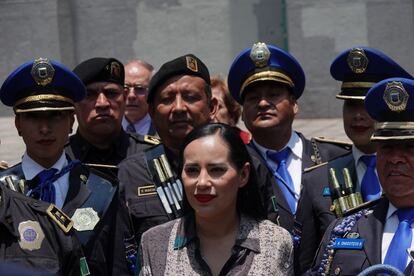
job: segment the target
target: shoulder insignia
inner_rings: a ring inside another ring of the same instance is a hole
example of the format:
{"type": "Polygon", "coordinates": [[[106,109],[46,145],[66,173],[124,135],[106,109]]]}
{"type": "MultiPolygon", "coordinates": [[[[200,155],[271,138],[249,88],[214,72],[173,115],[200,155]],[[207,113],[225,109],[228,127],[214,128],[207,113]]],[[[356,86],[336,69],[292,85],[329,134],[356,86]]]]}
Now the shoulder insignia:
{"type": "Polygon", "coordinates": [[[386,195],[384,193],[380,198],[370,201],[364,202],[364,203],[359,205],[356,207],[350,209],[343,213],[343,216],[346,217],[350,215],[354,214],[362,210],[365,210],[367,215],[371,214],[372,212],[371,208],[378,204],[381,199],[386,195]]]}
{"type": "Polygon", "coordinates": [[[61,210],[53,204],[50,204],[46,212],[51,219],[56,222],[59,227],[66,233],[67,233],[72,229],[73,225],[73,221],[61,210]]]}
{"type": "Polygon", "coordinates": [[[152,195],[157,195],[156,188],[154,184],[151,184],[149,185],[138,187],[138,197],[152,195]]]}
{"type": "Polygon", "coordinates": [[[5,170],[9,168],[8,163],[5,161],[0,161],[0,170],[5,170]]]}
{"type": "Polygon", "coordinates": [[[341,140],[338,140],[331,138],[324,137],[320,136],[321,137],[313,137],[317,142],[324,143],[336,144],[342,146],[352,146],[352,142],[345,141],[341,140]]]}
{"type": "Polygon", "coordinates": [[[146,135],[144,137],[144,141],[150,144],[157,145],[161,143],[161,140],[158,138],[154,136],[146,135]]]}
{"type": "Polygon", "coordinates": [[[304,169],[305,174],[307,172],[309,172],[317,168],[324,166],[328,164],[328,162],[323,162],[325,163],[318,164],[304,169]]]}

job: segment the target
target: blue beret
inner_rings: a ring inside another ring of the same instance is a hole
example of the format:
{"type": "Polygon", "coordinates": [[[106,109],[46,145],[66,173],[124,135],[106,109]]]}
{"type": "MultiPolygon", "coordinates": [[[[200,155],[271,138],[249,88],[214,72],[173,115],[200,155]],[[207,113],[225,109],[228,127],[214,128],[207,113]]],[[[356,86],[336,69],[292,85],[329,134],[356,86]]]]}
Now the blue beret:
{"type": "Polygon", "coordinates": [[[7,106],[13,107],[16,113],[36,111],[59,110],[74,110],[74,103],[83,99],[86,94],[86,89],[81,80],[70,70],[63,65],[55,61],[44,58],[39,58],[23,64],[11,73],[4,82],[0,90],[0,100],[7,106]]]}
{"type": "Polygon", "coordinates": [[[229,89],[234,99],[242,105],[244,97],[243,93],[246,87],[251,84],[258,81],[273,81],[284,84],[290,87],[296,100],[302,95],[305,85],[305,76],[302,68],[297,60],[291,55],[285,51],[275,46],[259,42],[254,44],[251,48],[246,49],[237,56],[231,66],[228,75],[228,83],[229,89]]]}
{"type": "Polygon", "coordinates": [[[414,78],[399,65],[389,57],[383,53],[375,49],[361,46],[351,48],[344,51],[337,56],[331,64],[330,71],[333,78],[342,82],[341,91],[336,97],[339,99],[358,99],[363,100],[369,88],[379,81],[388,78],[394,77],[409,78],[414,78]]]}
{"type": "Polygon", "coordinates": [[[368,92],[365,98],[365,107],[370,116],[377,121],[374,134],[371,138],[372,141],[398,139],[414,139],[414,80],[403,78],[390,78],[379,82],[372,87],[368,92]]]}

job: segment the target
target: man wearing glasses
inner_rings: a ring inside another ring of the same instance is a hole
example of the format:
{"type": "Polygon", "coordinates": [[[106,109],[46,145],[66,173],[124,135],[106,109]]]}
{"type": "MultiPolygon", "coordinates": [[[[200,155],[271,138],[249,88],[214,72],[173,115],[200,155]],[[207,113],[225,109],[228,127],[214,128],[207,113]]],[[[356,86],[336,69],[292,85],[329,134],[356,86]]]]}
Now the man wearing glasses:
{"type": "Polygon", "coordinates": [[[132,60],[125,65],[125,79],[124,90],[126,94],[126,103],[125,114],[122,120],[122,126],[125,131],[142,134],[143,135],[155,135],[156,131],[151,122],[151,119],[148,113],[147,94],[148,96],[148,86],[154,69],[152,65],[142,60],[132,60]]]}

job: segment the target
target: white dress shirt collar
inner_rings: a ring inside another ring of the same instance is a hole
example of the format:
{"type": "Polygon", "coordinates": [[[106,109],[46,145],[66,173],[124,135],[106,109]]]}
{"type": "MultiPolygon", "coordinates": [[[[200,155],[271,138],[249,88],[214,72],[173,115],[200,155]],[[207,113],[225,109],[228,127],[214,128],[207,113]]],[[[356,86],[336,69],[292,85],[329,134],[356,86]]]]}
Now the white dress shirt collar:
{"type": "MultiPolygon", "coordinates": [[[[25,152],[22,158],[22,168],[25,178],[25,179],[30,180],[34,178],[37,174],[46,169],[51,169],[49,168],[45,168],[32,159],[29,155],[25,152]]],[[[59,171],[65,166],[68,164],[67,159],[64,152],[63,152],[61,156],[58,160],[51,168],[55,168],[59,171]]]]}
{"type": "MultiPolygon", "coordinates": [[[[291,137],[286,145],[282,150],[287,147],[288,147],[292,150],[291,151],[295,157],[301,160],[302,159],[303,145],[299,136],[295,131],[292,131],[291,137]]],[[[268,151],[275,152],[277,151],[273,150],[264,147],[259,144],[253,139],[252,140],[253,142],[256,147],[259,151],[262,156],[266,161],[268,160],[267,153],[268,151]]]]}

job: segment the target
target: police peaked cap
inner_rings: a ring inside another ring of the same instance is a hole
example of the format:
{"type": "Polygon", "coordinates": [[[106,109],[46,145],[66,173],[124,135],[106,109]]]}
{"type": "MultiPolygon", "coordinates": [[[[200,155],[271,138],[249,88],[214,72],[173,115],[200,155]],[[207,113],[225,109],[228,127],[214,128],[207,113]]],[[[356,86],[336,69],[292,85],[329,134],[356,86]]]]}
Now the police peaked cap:
{"type": "Polygon", "coordinates": [[[291,55],[287,52],[273,45],[257,42],[252,47],[244,50],[235,58],[230,68],[228,75],[228,83],[231,94],[236,101],[243,105],[245,89],[251,84],[260,81],[272,81],[286,85],[291,88],[293,95],[297,99],[302,95],[305,85],[305,74],[299,62],[291,55]]]}
{"type": "Polygon", "coordinates": [[[80,78],[63,65],[55,61],[44,58],[39,58],[25,63],[20,66],[11,73],[4,82],[0,89],[0,100],[7,106],[13,107],[15,113],[19,113],[40,111],[63,110],[74,110],[74,103],[83,99],[86,94],[86,89],[80,78]]]}
{"type": "Polygon", "coordinates": [[[376,83],[384,79],[393,77],[410,78],[414,78],[408,73],[402,67],[389,57],[378,50],[372,48],[361,46],[357,46],[344,51],[337,56],[332,63],[330,69],[331,74],[334,79],[342,82],[341,91],[336,97],[339,99],[358,99],[363,100],[368,90],[376,83]]]}

